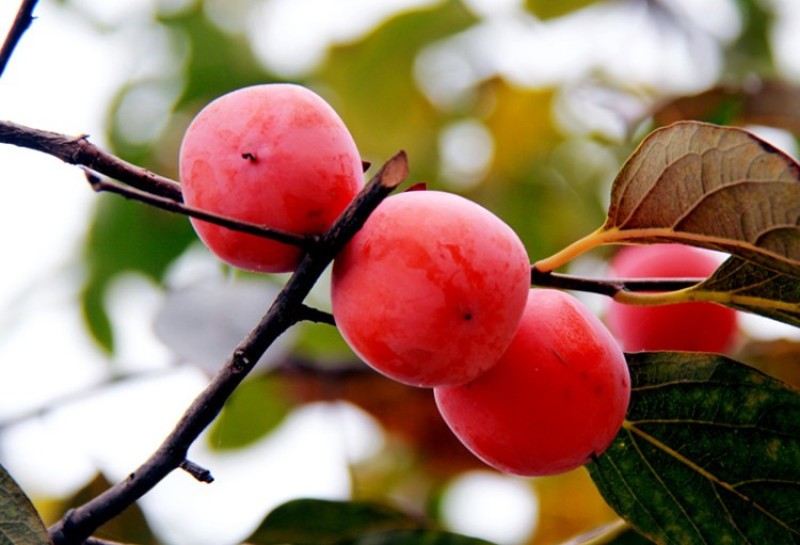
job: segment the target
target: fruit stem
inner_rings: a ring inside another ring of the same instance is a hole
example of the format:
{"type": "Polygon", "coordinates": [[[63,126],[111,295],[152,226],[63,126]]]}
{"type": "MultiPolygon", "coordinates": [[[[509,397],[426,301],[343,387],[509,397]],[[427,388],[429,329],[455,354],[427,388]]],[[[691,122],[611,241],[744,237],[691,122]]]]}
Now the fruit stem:
{"type": "Polygon", "coordinates": [[[614,237],[608,236],[616,230],[607,230],[603,227],[590,234],[572,243],[555,254],[547,258],[537,261],[533,266],[539,271],[545,273],[553,271],[586,252],[604,244],[610,241],[614,237]]]}

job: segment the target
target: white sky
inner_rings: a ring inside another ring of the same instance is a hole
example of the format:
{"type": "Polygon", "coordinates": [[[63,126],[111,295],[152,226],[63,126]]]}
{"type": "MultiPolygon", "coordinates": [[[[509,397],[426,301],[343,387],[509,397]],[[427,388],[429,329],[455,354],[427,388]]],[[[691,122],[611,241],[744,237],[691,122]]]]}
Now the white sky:
{"type": "MultiPolygon", "coordinates": [[[[2,329],[0,340],[0,370],[4,371],[0,385],[0,415],[12,409],[21,396],[30,405],[38,404],[38,397],[48,397],[65,388],[81,386],[104,364],[85,339],[72,299],[79,272],[76,253],[94,198],[78,170],[41,154],[0,145],[0,163],[4,177],[3,198],[0,202],[0,244],[6,257],[0,280],[0,322],[2,329]],[[54,381],[35,380],[43,376],[52,376],[54,381]]],[[[100,135],[101,113],[97,107],[98,101],[111,90],[113,82],[99,82],[102,72],[114,73],[113,60],[102,56],[100,42],[76,28],[64,13],[55,13],[44,1],[37,12],[41,16],[22,42],[0,82],[0,118],[71,134],[90,132],[100,135]],[[74,58],[86,58],[101,71],[81,81],[74,58]]],[[[0,6],[0,20],[5,28],[14,17],[16,2],[2,2],[0,6]]]]}

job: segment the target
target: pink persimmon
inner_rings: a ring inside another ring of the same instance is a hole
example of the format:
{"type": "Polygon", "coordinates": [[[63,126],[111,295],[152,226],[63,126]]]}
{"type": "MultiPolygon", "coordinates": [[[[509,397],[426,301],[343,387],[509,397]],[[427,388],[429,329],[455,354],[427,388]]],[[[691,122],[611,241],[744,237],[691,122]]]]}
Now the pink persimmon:
{"type": "MultiPolygon", "coordinates": [[[[612,302],[607,310],[606,319],[609,328],[621,344],[624,350],[629,352],[646,351],[689,351],[723,353],[730,349],[738,335],[737,314],[735,310],[721,305],[705,302],[694,302],[652,306],[640,306],[612,302]]],[[[719,265],[719,260],[708,251],[680,244],[656,244],[625,247],[615,255],[610,264],[611,274],[620,278],[705,278],[712,274],[719,265]]]]}
{"type": "MultiPolygon", "coordinates": [[[[301,86],[290,84],[263,84],[240,89],[217,98],[200,111],[188,127],[180,149],[180,177],[185,203],[190,206],[239,220],[302,235],[319,234],[327,230],[363,186],[362,162],[356,146],[346,126],[331,106],[315,93],[301,86]]],[[[233,230],[192,218],[192,225],[205,245],[223,261],[238,268],[260,272],[287,272],[295,269],[302,251],[297,247],[233,230]]]]}
{"type": "Polygon", "coordinates": [[[332,285],[332,306],[336,323],[348,344],[366,363],[385,375],[405,384],[424,387],[467,382],[494,365],[513,337],[525,304],[530,283],[530,262],[523,244],[511,228],[488,210],[460,196],[436,191],[411,191],[388,197],[375,211],[334,262],[332,285]]]}
{"type": "Polygon", "coordinates": [[[452,431],[470,451],[491,467],[507,473],[525,476],[541,476],[562,473],[581,466],[606,450],[622,426],[630,398],[631,382],[625,358],[616,341],[599,319],[582,303],[567,293],[549,289],[532,289],[518,329],[511,343],[497,364],[471,382],[459,386],[434,388],[434,394],[438,409],[452,431]]]}

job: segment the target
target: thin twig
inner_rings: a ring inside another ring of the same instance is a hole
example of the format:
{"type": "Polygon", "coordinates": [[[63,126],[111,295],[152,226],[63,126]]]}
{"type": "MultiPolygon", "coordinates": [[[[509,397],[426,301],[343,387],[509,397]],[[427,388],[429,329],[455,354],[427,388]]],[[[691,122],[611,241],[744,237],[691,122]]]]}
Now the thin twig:
{"type": "Polygon", "coordinates": [[[315,308],[304,305],[302,305],[298,311],[298,320],[308,321],[318,323],[322,323],[334,326],[336,325],[335,320],[332,314],[315,308]]]}
{"type": "Polygon", "coordinates": [[[185,458],[179,465],[179,467],[188,473],[197,480],[201,482],[210,484],[215,480],[209,470],[185,458]]]}
{"type": "Polygon", "coordinates": [[[226,401],[272,343],[302,315],[303,300],[334,257],[361,227],[372,212],[408,175],[406,155],[401,152],[387,162],[327,232],[320,239],[320,244],[311,251],[305,253],[298,267],[260,322],[231,354],[224,366],[189,407],[174,429],[148,460],[126,478],[83,505],[69,511],[61,520],[51,527],[49,532],[53,545],[78,545],[89,537],[99,527],[117,515],[140,498],[186,460],[189,447],[221,411],[226,401]]]}
{"type": "Polygon", "coordinates": [[[12,55],[24,33],[30,26],[34,18],[32,14],[38,0],[23,0],[4,42],[2,48],[0,48],[0,75],[1,77],[12,55]]]}
{"type": "Polygon", "coordinates": [[[183,202],[180,186],[177,182],[153,173],[146,169],[136,166],[102,150],[89,142],[86,135],[70,136],[54,132],[36,129],[7,121],[0,121],[0,142],[38,151],[51,155],[69,164],[83,166],[133,187],[149,193],[167,198],[177,202],[183,202]]]}
{"type": "Polygon", "coordinates": [[[547,287],[595,293],[613,297],[620,291],[643,292],[661,292],[678,290],[691,287],[705,280],[704,278],[658,278],[636,279],[595,279],[551,272],[542,272],[532,266],[531,271],[531,281],[533,285],[540,287],[547,287]]]}
{"type": "Polygon", "coordinates": [[[82,545],[127,545],[122,543],[114,541],[110,541],[94,537],[90,537],[85,540],[82,545]]]}
{"type": "Polygon", "coordinates": [[[144,203],[169,212],[182,214],[226,227],[230,229],[292,245],[305,249],[310,249],[314,244],[317,237],[300,235],[264,226],[241,221],[188,206],[174,200],[137,189],[124,186],[104,180],[88,169],[84,169],[86,177],[93,189],[98,192],[107,192],[117,194],[129,199],[144,203]]]}

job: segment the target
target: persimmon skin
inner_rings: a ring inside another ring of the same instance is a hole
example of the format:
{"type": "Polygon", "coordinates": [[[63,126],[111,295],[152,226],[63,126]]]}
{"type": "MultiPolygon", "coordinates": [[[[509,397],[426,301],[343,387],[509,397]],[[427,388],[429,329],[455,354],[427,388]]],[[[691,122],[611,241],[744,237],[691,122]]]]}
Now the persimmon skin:
{"type": "MultiPolygon", "coordinates": [[[[184,200],[187,205],[236,219],[298,234],[319,234],[327,230],[363,186],[362,164],[356,145],[345,124],[327,102],[310,90],[295,84],[263,84],[240,89],[217,98],[200,111],[188,127],[181,144],[179,168],[184,200]]],[[[205,245],[223,261],[238,268],[259,272],[289,272],[295,268],[301,256],[301,250],[297,247],[239,232],[192,218],[192,225],[205,245]]]]}
{"type": "MultiPolygon", "coordinates": [[[[724,353],[732,347],[738,334],[737,315],[735,310],[717,304],[698,302],[653,306],[637,306],[618,303],[612,301],[607,309],[606,320],[609,328],[627,352],[650,351],[684,351],[724,353]]],[[[680,244],[656,244],[652,245],[625,247],[612,258],[610,266],[611,274],[620,278],[705,278],[712,274],[720,263],[712,254],[700,249],[680,244]]]]}
{"type": "Polygon", "coordinates": [[[567,293],[549,289],[532,289],[519,327],[509,347],[496,365],[471,382],[460,386],[434,388],[434,396],[440,413],[452,431],[469,450],[488,465],[502,472],[523,476],[542,476],[562,473],[583,465],[604,451],[611,443],[621,427],[629,404],[631,384],[628,368],[623,354],[616,341],[596,316],[582,303],[567,293]]]}
{"type": "Polygon", "coordinates": [[[530,262],[523,244],[511,228],[485,208],[457,195],[435,191],[412,191],[391,196],[382,202],[334,262],[332,284],[332,307],[337,326],[350,347],[368,364],[388,377],[405,384],[422,387],[465,383],[493,365],[511,341],[524,307],[530,283],[530,262]]]}

